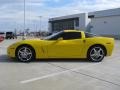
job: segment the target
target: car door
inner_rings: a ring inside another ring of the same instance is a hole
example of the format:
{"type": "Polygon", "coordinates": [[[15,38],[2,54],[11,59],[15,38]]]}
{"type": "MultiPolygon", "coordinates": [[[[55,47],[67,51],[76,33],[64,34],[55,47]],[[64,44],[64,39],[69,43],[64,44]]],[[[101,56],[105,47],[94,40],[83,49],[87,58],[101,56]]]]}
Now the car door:
{"type": "Polygon", "coordinates": [[[59,36],[58,40],[52,41],[51,42],[48,46],[47,49],[48,53],[48,57],[53,58],[75,58],[79,57],[77,58],[81,57],[82,50],[84,46],[83,40],[81,38],[81,32],[64,32],[60,35],[59,36]],[[62,38],[64,39],[61,39],[62,38]]]}

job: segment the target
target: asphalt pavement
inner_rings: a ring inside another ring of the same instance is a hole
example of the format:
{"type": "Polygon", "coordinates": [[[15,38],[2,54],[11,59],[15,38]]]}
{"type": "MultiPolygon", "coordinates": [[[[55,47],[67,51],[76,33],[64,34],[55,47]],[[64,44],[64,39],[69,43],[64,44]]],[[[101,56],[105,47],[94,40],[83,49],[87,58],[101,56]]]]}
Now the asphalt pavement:
{"type": "Polygon", "coordinates": [[[0,43],[0,90],[120,90],[120,45],[120,41],[115,41],[115,48],[112,56],[108,57],[105,58],[102,62],[98,63],[89,62],[86,60],[43,60],[35,61],[28,63],[22,63],[14,60],[7,57],[6,52],[8,46],[13,43],[18,41],[20,40],[6,40],[0,43]]]}

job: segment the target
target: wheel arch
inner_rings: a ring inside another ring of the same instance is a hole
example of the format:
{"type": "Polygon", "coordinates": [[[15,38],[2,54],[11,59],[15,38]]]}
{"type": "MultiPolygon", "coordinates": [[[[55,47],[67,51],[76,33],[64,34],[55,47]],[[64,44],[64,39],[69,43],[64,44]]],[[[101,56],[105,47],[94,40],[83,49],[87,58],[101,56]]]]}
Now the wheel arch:
{"type": "Polygon", "coordinates": [[[87,52],[87,55],[91,48],[92,48],[96,46],[99,46],[103,48],[105,52],[105,57],[107,54],[107,50],[105,46],[101,44],[95,44],[91,46],[90,46],[87,52]]]}

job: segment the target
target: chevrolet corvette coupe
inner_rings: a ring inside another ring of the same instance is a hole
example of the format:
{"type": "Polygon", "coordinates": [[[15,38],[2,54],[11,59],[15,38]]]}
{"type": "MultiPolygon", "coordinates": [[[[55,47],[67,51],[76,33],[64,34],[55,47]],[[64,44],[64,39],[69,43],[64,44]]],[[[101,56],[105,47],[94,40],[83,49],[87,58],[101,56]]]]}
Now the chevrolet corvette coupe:
{"type": "Polygon", "coordinates": [[[95,62],[99,62],[103,60],[105,56],[111,56],[114,46],[114,39],[112,38],[103,37],[94,35],[90,33],[82,32],[84,31],[72,30],[64,30],[47,37],[41,40],[42,39],[38,39],[24,40],[20,41],[9,46],[7,52],[9,57],[14,58],[15,58],[20,61],[25,62],[29,62],[36,59],[48,59],[53,58],[51,59],[60,58],[85,58],[89,60],[90,61],[95,62]]]}

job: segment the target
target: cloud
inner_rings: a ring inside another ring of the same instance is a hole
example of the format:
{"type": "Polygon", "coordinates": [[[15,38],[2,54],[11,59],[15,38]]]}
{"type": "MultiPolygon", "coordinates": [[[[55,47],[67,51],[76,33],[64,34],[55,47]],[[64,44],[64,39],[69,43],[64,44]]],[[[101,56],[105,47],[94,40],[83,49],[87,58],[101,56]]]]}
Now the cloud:
{"type": "MultiPolygon", "coordinates": [[[[120,0],[76,0],[58,0],[26,0],[26,19],[27,27],[29,27],[33,28],[34,24],[38,25],[39,28],[39,24],[40,18],[39,20],[38,16],[43,16],[42,18],[43,28],[47,29],[47,22],[50,17],[64,16],[65,15],[73,14],[87,12],[102,10],[114,8],[116,8],[120,7],[120,0]],[[52,5],[56,4],[55,7],[52,5]],[[50,5],[48,4],[53,3],[50,5]]],[[[23,5],[23,1],[25,0],[1,0],[0,3],[0,27],[2,22],[11,23],[9,22],[13,23],[15,22],[16,24],[23,25],[24,12],[22,11],[24,10],[23,5]]],[[[11,25],[12,30],[13,28],[13,26],[15,25],[11,25]]],[[[6,28],[5,26],[4,28],[6,28]]],[[[10,26],[9,27],[10,29],[10,26]]]]}

